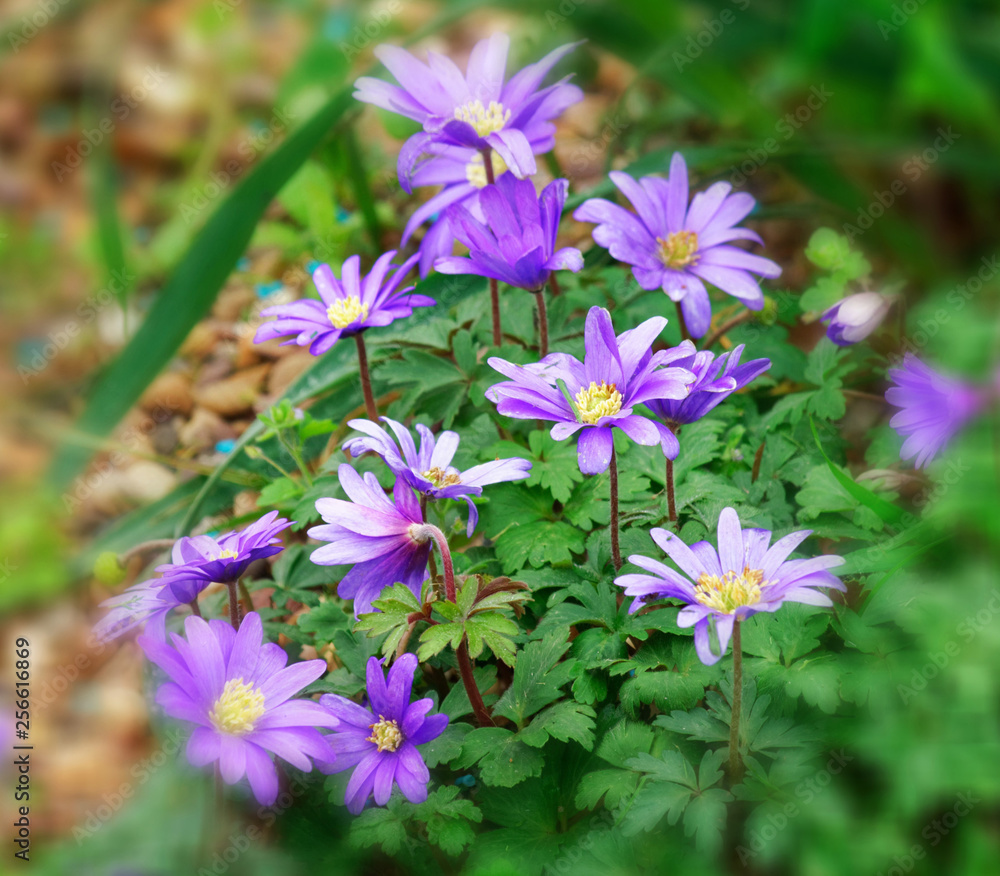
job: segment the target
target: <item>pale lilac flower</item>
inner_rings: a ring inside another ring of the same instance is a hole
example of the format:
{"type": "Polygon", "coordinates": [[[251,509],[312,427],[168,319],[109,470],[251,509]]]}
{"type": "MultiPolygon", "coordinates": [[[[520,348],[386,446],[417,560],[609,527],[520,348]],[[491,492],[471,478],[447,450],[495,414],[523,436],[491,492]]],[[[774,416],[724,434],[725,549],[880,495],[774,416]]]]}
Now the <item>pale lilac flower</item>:
{"type": "Polygon", "coordinates": [[[197,725],[187,743],[186,758],[196,768],[218,761],[222,779],[232,785],[246,776],[256,799],[263,805],[272,805],[278,794],[278,775],[270,754],[275,754],[303,771],[311,771],[312,759],[329,764],[331,749],[316,727],[337,728],[339,721],[315,701],[291,698],[327,671],[325,660],[309,660],[286,667],[287,655],[277,644],[262,643],[263,632],[260,616],[252,612],[244,618],[238,632],[225,621],[188,617],[185,622],[185,637],[171,635],[171,643],[145,635],[138,640],[147,656],[172,679],[160,687],[155,698],[169,716],[197,725]]]}
{"type": "Polygon", "coordinates": [[[499,32],[477,43],[471,52],[465,74],[450,59],[429,51],[427,66],[401,48],[389,45],[376,46],[375,53],[400,85],[365,76],[357,80],[355,98],[418,121],[424,130],[406,140],[399,157],[398,172],[401,185],[409,193],[414,169],[427,155],[433,159],[439,146],[459,146],[483,153],[493,149],[513,173],[522,178],[536,173],[535,151],[548,152],[554,144],[554,126],[551,120],[582,98],[582,90],[564,80],[539,89],[548,72],[578,44],[566,45],[554,50],[540,61],[521,70],[504,84],[510,37],[499,32]]]}
{"type": "Polygon", "coordinates": [[[867,291],[848,296],[823,313],[822,320],[828,324],[827,337],[839,346],[847,346],[858,342],[866,338],[879,327],[892,307],[895,297],[871,291],[867,291]]]}
{"type": "Polygon", "coordinates": [[[616,337],[609,312],[596,306],[590,309],[585,326],[585,359],[583,363],[568,354],[554,353],[532,366],[519,366],[493,356],[488,364],[510,380],[490,387],[486,397],[497,404],[498,413],[516,418],[555,421],[550,437],[561,441],[578,432],[578,462],[582,472],[595,475],[608,469],[613,451],[613,428],[620,429],[635,442],[648,446],[660,444],[665,456],[676,446],[676,439],[667,427],[635,412],[635,406],[658,398],[684,399],[696,377],[686,368],[664,367],[690,354],[690,346],[652,353],[652,345],[667,323],[666,318],[654,317],[616,337]]]}
{"type": "Polygon", "coordinates": [[[711,305],[705,283],[710,284],[742,301],[750,310],[762,310],[765,300],[754,274],[771,278],[779,276],[782,270],[772,261],[727,244],[740,238],[763,244],[759,236],[751,230],[734,226],[751,212],[756,203],[748,193],[730,194],[731,184],[719,181],[692,199],[688,207],[688,171],[682,155],[674,153],[668,179],[647,176],[637,181],[623,172],[611,172],[610,179],[634,206],[635,214],[601,197],[586,201],[573,213],[576,220],[597,223],[592,235],[596,243],[608,249],[613,257],[632,266],[634,276],[642,289],[662,289],[674,302],[679,302],[688,329],[695,338],[705,335],[711,323],[711,305]]]}
{"type": "Polygon", "coordinates": [[[787,601],[819,606],[832,606],[832,600],[816,588],[847,590],[842,582],[827,570],[844,562],[840,556],[822,556],[811,559],[787,560],[792,553],[812,532],[807,530],[791,533],[771,545],[772,532],[761,529],[742,530],[735,509],[726,508],[718,519],[718,549],[704,541],[688,546],[676,534],[656,527],[649,532],[653,540],[680,568],[680,573],[657,561],[640,555],[629,556],[629,562],[645,570],[647,574],[630,573],[618,576],[615,581],[633,601],[629,612],[634,612],[651,599],[677,599],[687,604],[678,614],[677,623],[680,628],[693,627],[696,650],[701,661],[707,665],[715,664],[726,652],[734,624],[760,612],[775,612],[787,601]]]}
{"type": "Polygon", "coordinates": [[[415,540],[414,531],[424,523],[418,501],[404,479],[397,479],[391,500],[383,491],[373,473],[366,473],[363,478],[349,465],[343,464],[338,467],[339,482],[351,501],[328,498],[317,499],[316,507],[326,524],[310,528],[308,535],[328,543],[313,551],[312,561],[320,565],[353,565],[353,569],[341,580],[337,592],[341,598],[354,600],[355,616],[373,611],[372,603],[385,588],[403,582],[418,598],[427,573],[426,569],[431,546],[429,539],[415,540]]]}
{"type": "Polygon", "coordinates": [[[419,452],[409,431],[403,424],[386,417],[381,417],[395,435],[398,443],[380,426],[366,419],[350,420],[348,425],[366,436],[348,439],[343,446],[355,458],[369,451],[378,454],[392,471],[418,492],[436,499],[465,499],[469,512],[467,534],[470,538],[478,522],[478,511],[471,497],[481,495],[484,486],[496,483],[519,480],[528,477],[532,463],[520,458],[498,459],[460,471],[451,464],[459,444],[459,434],[446,430],[436,437],[425,425],[417,424],[415,428],[420,436],[419,452]]]}
{"type": "Polygon", "coordinates": [[[214,582],[229,584],[238,580],[252,562],[275,555],[283,549],[278,535],[295,522],[278,516],[278,511],[271,511],[242,530],[228,532],[216,537],[205,535],[179,538],[173,545],[171,563],[158,566],[156,570],[163,577],[143,581],[101,604],[112,609],[95,627],[96,637],[105,641],[121,636],[145,622],[149,623],[148,632],[162,637],[166,616],[172,608],[193,602],[204,589],[214,582]]]}
{"type": "Polygon", "coordinates": [[[904,440],[900,454],[902,460],[916,457],[914,465],[918,468],[925,467],[968,421],[982,410],[988,400],[987,394],[974,387],[934,371],[912,354],[908,353],[904,356],[903,367],[890,370],[888,375],[895,385],[888,389],[885,396],[888,403],[902,409],[891,418],[890,425],[904,440]]]}
{"type": "Polygon", "coordinates": [[[366,673],[368,708],[336,694],[325,694],[319,701],[339,723],[337,731],[327,737],[335,757],[331,766],[320,766],[326,772],[338,772],[354,767],[345,795],[345,803],[351,814],[360,814],[370,796],[379,807],[387,803],[395,784],[411,804],[427,800],[429,772],[417,747],[439,737],[449,722],[445,714],[430,714],[434,701],[427,697],[410,704],[413,677],[419,661],[413,653],[406,653],[396,660],[385,677],[379,660],[375,657],[369,658],[366,673]]]}
{"type": "Polygon", "coordinates": [[[563,269],[578,272],[584,265],[580,251],[571,247],[556,249],[559,222],[568,191],[568,180],[558,179],[548,184],[539,197],[531,180],[518,180],[512,173],[504,173],[495,184],[482,190],[479,199],[486,221],[481,223],[463,206],[457,205],[449,209],[449,221],[454,234],[470,251],[469,257],[442,257],[435,262],[435,270],[449,274],[473,274],[496,279],[518,288],[536,292],[544,287],[553,271],[563,269]]]}
{"type": "Polygon", "coordinates": [[[412,293],[413,286],[399,288],[420,257],[416,254],[410,257],[389,276],[396,250],[391,250],[379,257],[368,274],[362,277],[360,270],[360,258],[356,255],[350,257],[343,263],[341,279],[337,279],[329,265],[323,264],[316,268],[312,276],[322,300],[304,299],[268,308],[260,312],[263,317],[277,317],[274,321],[263,324],[258,328],[254,339],[255,343],[291,335],[284,343],[308,346],[310,353],[317,356],[326,352],[341,338],[355,335],[368,328],[388,325],[397,319],[411,316],[414,307],[434,306],[435,300],[426,296],[412,293]]]}

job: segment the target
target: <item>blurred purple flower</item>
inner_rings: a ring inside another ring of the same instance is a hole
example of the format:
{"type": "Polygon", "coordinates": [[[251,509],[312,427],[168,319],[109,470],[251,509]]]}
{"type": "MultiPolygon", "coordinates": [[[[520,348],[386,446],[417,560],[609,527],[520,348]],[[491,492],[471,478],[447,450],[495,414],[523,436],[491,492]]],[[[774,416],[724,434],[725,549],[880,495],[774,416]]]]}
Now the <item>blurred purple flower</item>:
{"type": "Polygon", "coordinates": [[[342,265],[342,279],[338,280],[329,265],[323,263],[313,273],[313,279],[322,300],[303,299],[290,303],[267,308],[261,312],[261,316],[278,318],[259,327],[254,338],[255,343],[295,334],[283,344],[308,345],[310,353],[318,356],[327,351],[342,337],[352,336],[372,327],[389,325],[394,320],[411,316],[414,307],[431,306],[436,302],[425,295],[409,294],[414,287],[399,288],[419,258],[416,254],[408,259],[387,279],[396,251],[392,250],[381,255],[366,276],[361,276],[359,255],[350,256],[342,265]]]}
{"type": "Polygon", "coordinates": [[[725,508],[718,519],[718,550],[705,541],[688,546],[675,534],[655,527],[650,533],[652,539],[680,567],[680,573],[655,560],[639,555],[630,556],[628,561],[650,574],[621,574],[614,580],[633,600],[629,612],[634,612],[650,599],[669,598],[686,602],[677,619],[678,627],[694,627],[695,646],[700,660],[707,665],[713,665],[725,654],[734,624],[760,612],[774,612],[787,601],[820,606],[832,606],[832,600],[815,588],[846,589],[841,581],[826,570],[844,562],[840,556],[822,556],[811,559],[787,560],[790,555],[812,532],[807,530],[788,534],[769,547],[772,533],[762,529],[742,529],[735,509],[725,508]]]}
{"type": "Polygon", "coordinates": [[[915,464],[917,468],[925,467],[965,424],[983,408],[987,401],[987,395],[981,390],[935,372],[911,353],[904,355],[903,367],[889,370],[889,377],[896,384],[888,389],[885,396],[888,403],[901,409],[891,418],[890,425],[904,440],[900,454],[902,460],[916,456],[915,464]]]}
{"type": "Polygon", "coordinates": [[[397,479],[391,501],[384,492],[373,473],[366,473],[363,478],[347,463],[338,467],[339,482],[351,501],[323,498],[316,500],[316,508],[326,523],[311,528],[307,533],[312,537],[329,543],[313,551],[312,561],[320,565],[354,565],[353,569],[341,580],[337,592],[341,598],[354,600],[355,616],[373,611],[372,602],[386,588],[398,582],[406,585],[419,597],[422,584],[427,576],[426,568],[431,545],[429,540],[415,541],[412,531],[424,523],[418,501],[404,479],[397,479]]]}
{"type": "Polygon", "coordinates": [[[763,244],[756,232],[733,226],[751,212],[756,202],[748,193],[729,194],[732,185],[720,181],[695,195],[688,208],[688,174],[684,158],[677,152],[672,158],[668,180],[650,176],[637,180],[618,170],[609,174],[612,181],[636,209],[635,214],[601,197],[586,201],[573,213],[576,220],[597,223],[592,235],[596,243],[608,249],[614,258],[631,265],[635,278],[644,290],[662,289],[674,302],[679,302],[687,327],[694,337],[704,336],[711,323],[711,305],[705,282],[742,301],[751,311],[763,309],[764,295],[752,274],[773,278],[779,276],[782,269],[772,261],[725,243],[743,238],[763,244]]]}
{"type": "Polygon", "coordinates": [[[394,783],[410,803],[420,803],[427,799],[430,774],[417,747],[440,736],[450,720],[443,714],[428,715],[434,704],[429,697],[410,703],[413,679],[418,663],[415,654],[407,653],[395,660],[385,679],[379,659],[369,657],[366,674],[369,709],[335,693],[321,696],[320,703],[339,723],[338,731],[326,737],[335,756],[332,765],[320,767],[326,772],[338,772],[355,767],[346,789],[345,802],[349,812],[359,815],[371,795],[379,807],[388,803],[394,783]]]}
{"type": "MultiPolygon", "coordinates": [[[[679,346],[691,350],[693,354],[674,362],[675,367],[689,369],[695,376],[696,380],[689,388],[689,394],[683,399],[657,399],[646,402],[646,406],[674,432],[681,426],[695,422],[707,414],[731,394],[741,389],[759,376],[771,366],[770,359],[758,359],[739,365],[745,346],[740,345],[716,358],[710,351],[693,352],[694,347],[688,342],[679,346]]],[[[670,458],[676,458],[679,446],[670,458]]]]}
{"type": "Polygon", "coordinates": [[[255,798],[263,805],[272,805],[278,795],[278,778],[271,752],[306,772],[312,769],[310,757],[327,764],[331,758],[330,747],[316,727],[338,727],[338,720],[314,701],[290,698],[327,671],[325,660],[309,660],[286,667],[287,655],[277,644],[262,644],[263,631],[260,616],[252,612],[244,618],[238,633],[225,621],[188,617],[185,622],[185,638],[171,633],[172,644],[144,635],[137,640],[148,657],[172,679],[160,687],[155,699],[169,716],[196,724],[185,751],[189,762],[197,768],[218,761],[221,775],[227,784],[234,784],[246,775],[255,798]]]}
{"type": "Polygon", "coordinates": [[[847,346],[863,340],[879,327],[892,306],[895,297],[867,291],[848,296],[823,313],[822,320],[828,323],[827,337],[839,346],[847,346]]]}
{"type": "Polygon", "coordinates": [[[564,269],[576,272],[584,266],[580,250],[568,247],[555,250],[559,222],[568,191],[568,181],[559,178],[547,185],[539,197],[531,180],[518,180],[512,173],[504,173],[494,186],[488,186],[481,191],[478,201],[486,217],[485,223],[478,221],[462,204],[449,208],[449,221],[454,234],[471,251],[468,258],[447,256],[436,260],[434,267],[438,272],[450,274],[473,274],[496,279],[512,286],[536,292],[544,287],[552,271],[564,269]]]}
{"type": "Polygon", "coordinates": [[[481,495],[483,486],[526,478],[530,474],[531,462],[518,458],[498,459],[472,467],[463,472],[451,465],[460,440],[458,434],[452,431],[444,431],[436,438],[426,426],[418,423],[415,427],[421,438],[419,452],[408,429],[402,424],[387,417],[381,417],[394,433],[399,444],[381,427],[366,419],[350,420],[348,425],[367,436],[348,439],[343,446],[355,458],[369,451],[378,454],[392,471],[418,492],[434,498],[465,499],[469,510],[467,534],[470,538],[478,522],[478,511],[471,497],[481,495]]]}
{"type": "Polygon", "coordinates": [[[166,616],[172,608],[192,602],[211,582],[230,583],[238,580],[253,561],[275,555],[283,549],[278,535],[294,522],[278,516],[277,511],[272,511],[243,529],[226,533],[216,538],[206,535],[180,538],[173,546],[171,563],[156,567],[162,578],[143,581],[101,604],[112,609],[95,627],[95,635],[105,642],[124,634],[145,622],[149,623],[147,631],[162,638],[166,616]]]}
{"type": "MultiPolygon", "coordinates": [[[[555,128],[551,120],[582,98],[582,91],[565,80],[539,90],[539,86],[554,65],[579,44],[564,45],[548,54],[540,61],[521,70],[504,85],[509,43],[508,35],[499,33],[477,43],[471,51],[465,75],[450,59],[429,51],[427,66],[402,49],[391,45],[376,46],[375,55],[396,79],[399,86],[369,76],[357,79],[355,98],[420,122],[424,131],[410,137],[401,149],[397,171],[402,187],[409,193],[414,169],[427,154],[433,158],[439,145],[463,147],[482,153],[493,149],[511,171],[521,178],[536,173],[535,154],[553,148],[555,128]]],[[[466,162],[466,174],[473,172],[469,168],[470,157],[466,162]]]]}
{"type": "Polygon", "coordinates": [[[553,353],[534,365],[519,366],[495,357],[488,364],[510,380],[490,387],[486,397],[497,404],[498,413],[515,418],[553,420],[552,438],[560,441],[578,432],[578,462],[582,472],[595,475],[609,468],[613,447],[613,428],[619,428],[635,442],[649,446],[660,443],[665,456],[677,443],[669,428],[632,411],[634,406],[656,399],[685,397],[696,376],[682,367],[662,367],[690,354],[690,346],[652,353],[651,346],[667,323],[666,318],[654,317],[616,337],[609,312],[596,306],[590,309],[585,326],[585,359],[583,363],[568,354],[553,353]]]}

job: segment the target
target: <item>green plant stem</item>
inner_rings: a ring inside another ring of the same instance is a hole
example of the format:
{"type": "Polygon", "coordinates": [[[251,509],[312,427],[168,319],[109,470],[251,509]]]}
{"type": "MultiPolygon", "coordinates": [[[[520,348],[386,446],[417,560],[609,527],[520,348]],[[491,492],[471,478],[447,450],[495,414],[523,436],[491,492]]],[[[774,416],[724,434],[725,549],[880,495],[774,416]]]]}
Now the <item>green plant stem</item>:
{"type": "Polygon", "coordinates": [[[235,630],[239,630],[241,620],[240,613],[239,600],[236,582],[228,582],[227,586],[229,598],[229,605],[230,621],[235,630]]]}
{"type": "Polygon", "coordinates": [[[378,422],[378,412],[372,392],[368,362],[363,333],[359,332],[354,336],[356,342],[362,390],[368,419],[376,423],[378,422]]]}
{"type": "Polygon", "coordinates": [[[313,479],[303,456],[300,448],[294,440],[286,440],[279,431],[278,435],[279,441],[292,458],[302,475],[308,487],[313,486],[313,479]]]}
{"type": "Polygon", "coordinates": [[[741,324],[750,320],[755,315],[751,311],[747,309],[725,322],[709,336],[702,346],[703,351],[708,349],[729,331],[741,324]]]}
{"type": "Polygon", "coordinates": [[[730,750],[729,763],[729,772],[731,781],[734,785],[742,779],[743,766],[739,748],[739,735],[742,701],[742,666],[741,623],[737,617],[734,622],[732,636],[733,658],[733,689],[729,746],[730,750]]]}
{"type": "Polygon", "coordinates": [[[616,452],[613,448],[610,464],[610,500],[611,516],[610,525],[612,557],[616,572],[620,570],[623,564],[620,551],[619,536],[619,511],[618,476],[616,452]]]}
{"type": "Polygon", "coordinates": [[[548,355],[549,338],[548,325],[547,308],[545,300],[545,291],[542,289],[535,293],[537,308],[539,327],[539,358],[543,358],[548,355]]]}

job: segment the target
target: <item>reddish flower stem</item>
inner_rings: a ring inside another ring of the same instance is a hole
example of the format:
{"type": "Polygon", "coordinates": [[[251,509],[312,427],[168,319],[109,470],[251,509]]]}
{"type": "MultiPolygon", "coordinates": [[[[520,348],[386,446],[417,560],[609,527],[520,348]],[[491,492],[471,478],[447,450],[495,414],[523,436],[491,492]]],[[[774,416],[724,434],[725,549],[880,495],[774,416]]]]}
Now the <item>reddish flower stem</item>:
{"type": "Polygon", "coordinates": [[[198,602],[197,597],[196,597],[188,603],[194,616],[201,617],[202,616],[198,602]]]}
{"type": "Polygon", "coordinates": [[[537,306],[539,326],[539,358],[543,358],[548,355],[549,339],[547,309],[545,298],[545,292],[542,288],[535,295],[537,306]]]}
{"type": "Polygon", "coordinates": [[[235,630],[239,630],[241,620],[238,591],[236,581],[226,583],[229,596],[229,605],[230,621],[235,630]]]}
{"type": "Polygon", "coordinates": [[[670,458],[666,458],[666,470],[665,474],[668,511],[668,521],[674,524],[677,520],[677,516],[675,494],[674,462],[670,458]]]}
{"type": "Polygon", "coordinates": [[[682,340],[691,340],[691,337],[687,327],[685,319],[679,302],[675,302],[676,309],[678,320],[680,333],[682,340]]]}
{"type": "Polygon", "coordinates": [[[619,541],[619,511],[618,478],[616,452],[613,448],[610,464],[610,497],[611,517],[610,524],[612,557],[616,572],[620,570],[623,564],[621,556],[619,541]]]}
{"type": "Polygon", "coordinates": [[[361,383],[365,406],[368,419],[374,422],[378,422],[378,412],[372,392],[367,355],[363,335],[360,331],[355,336],[361,383]]]}
{"type": "MultiPolygon", "coordinates": [[[[464,637],[456,652],[456,656],[461,677],[477,722],[481,726],[494,726],[494,723],[477,687],[474,676],[472,663],[468,648],[467,641],[464,637]]],[[[456,589],[453,565],[449,545],[443,532],[436,526],[424,523],[414,532],[413,537],[418,541],[433,538],[441,554],[444,571],[446,597],[451,603],[456,603],[456,589]]]]}
{"type": "MultiPolygon", "coordinates": [[[[491,305],[493,344],[496,348],[502,345],[502,337],[499,301],[498,281],[490,276],[489,283],[491,305]]],[[[488,148],[482,151],[487,184],[495,185],[495,177],[492,159],[492,149],[488,148]]]]}

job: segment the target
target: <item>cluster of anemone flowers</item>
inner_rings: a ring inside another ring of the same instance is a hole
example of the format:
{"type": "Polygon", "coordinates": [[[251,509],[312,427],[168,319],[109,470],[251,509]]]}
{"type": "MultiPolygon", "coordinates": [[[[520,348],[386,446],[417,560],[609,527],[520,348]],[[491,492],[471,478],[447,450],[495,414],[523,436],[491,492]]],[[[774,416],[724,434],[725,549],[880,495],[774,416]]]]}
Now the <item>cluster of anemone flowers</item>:
{"type": "MultiPolygon", "coordinates": [[[[741,345],[717,355],[695,344],[712,330],[711,288],[757,311],[765,306],[760,281],[780,276],[778,264],[744,247],[764,244],[756,232],[739,225],[755,208],[754,198],[720,181],[691,196],[685,159],[675,153],[664,176],[610,172],[611,182],[630,207],[602,198],[587,198],[572,213],[577,222],[592,224],[593,241],[630,269],[642,290],[662,290],[665,309],[680,322],[681,343],[671,347],[661,340],[669,318],[655,315],[634,326],[615,325],[609,310],[595,303],[585,315],[583,360],[550,348],[545,296],[560,294],[558,272],[582,270],[583,253],[558,241],[570,183],[559,178],[536,190],[536,158],[555,147],[555,120],[583,94],[568,78],[545,84],[554,66],[576,48],[568,44],[508,77],[508,37],[496,34],[474,46],[464,73],[449,59],[431,54],[427,66],[400,47],[380,46],[375,53],[399,84],[368,77],[357,80],[356,98],[417,122],[421,128],[401,148],[397,170],[403,188],[441,186],[409,219],[400,245],[405,247],[428,222],[416,251],[404,258],[390,249],[364,274],[359,254],[312,272],[318,296],[269,308],[254,340],[296,344],[321,357],[343,338],[354,337],[366,416],[348,421],[355,434],[342,444],[350,457],[377,456],[393,485],[387,493],[376,475],[343,462],[336,471],[344,497],[316,499],[313,564],[350,568],[336,586],[356,617],[372,612],[385,589],[402,584],[419,599],[441,557],[445,600],[456,602],[456,583],[447,534],[430,522],[429,503],[456,501],[465,512],[465,536],[472,538],[478,523],[477,501],[491,485],[529,478],[532,464],[522,458],[498,458],[462,470],[454,465],[461,435],[382,417],[371,385],[364,334],[437,304],[409,281],[412,272],[478,275],[489,280],[493,346],[503,343],[498,286],[533,294],[538,320],[538,361],[520,365],[494,355],[487,362],[500,378],[484,392],[500,417],[546,423],[555,442],[575,439],[580,473],[609,480],[611,554],[617,586],[636,612],[664,599],[680,605],[678,627],[693,629],[696,654],[707,666],[718,662],[733,642],[734,688],[731,757],[739,768],[740,624],[756,613],[778,611],[786,602],[829,607],[829,593],[845,587],[829,570],[843,561],[834,556],[791,558],[810,532],[793,532],[775,540],[767,529],[743,528],[733,507],[720,512],[716,543],[687,543],[671,529],[652,528],[651,540],[677,567],[641,554],[627,558],[640,572],[621,572],[616,435],[663,453],[669,525],[677,527],[672,465],[684,449],[684,430],[764,374],[772,364],[741,345]],[[454,255],[456,241],[468,254],[454,255]]],[[[364,701],[309,690],[328,670],[321,658],[289,664],[285,649],[265,640],[265,627],[241,581],[252,563],[277,555],[292,521],[272,512],[238,531],[180,538],[158,574],[109,599],[97,632],[103,641],[143,628],[138,644],[163,676],[155,700],[169,716],[192,727],[185,754],[192,765],[213,768],[224,783],[246,782],[261,804],[274,803],[279,785],[277,761],[330,774],[351,769],[344,801],[350,813],[388,802],[394,787],[412,803],[427,799],[430,775],[420,751],[449,724],[430,698],[411,701],[418,658],[402,650],[389,666],[373,657],[367,662],[364,701]],[[228,596],[228,617],[203,619],[201,596],[218,585],[228,596]]],[[[901,455],[925,466],[996,393],[946,378],[909,354],[891,376],[887,401],[900,409],[891,424],[906,439],[901,455]]],[[[891,304],[866,294],[846,299],[825,313],[830,339],[843,346],[873,332],[891,304]]],[[[473,678],[467,650],[455,649],[460,674],[477,720],[488,714],[473,678]]]]}

